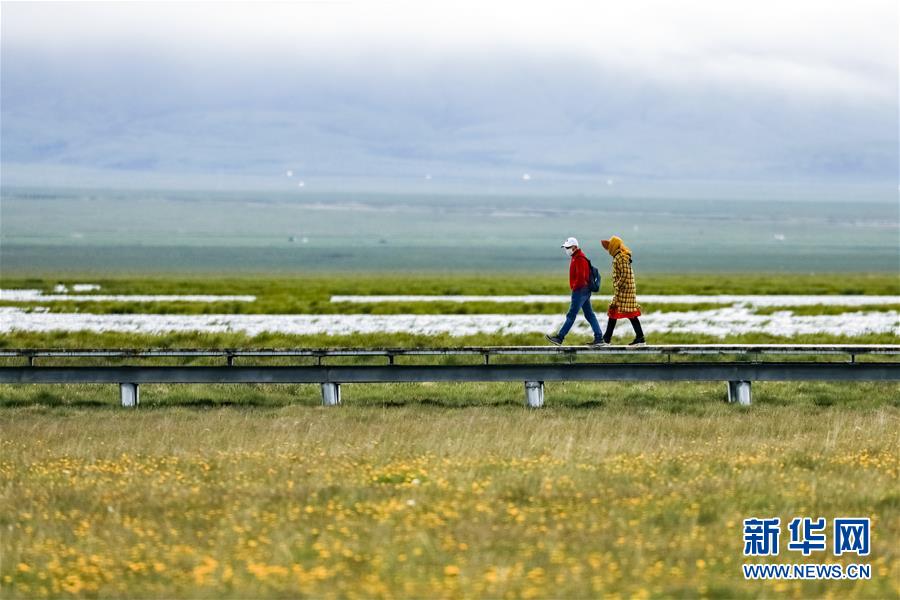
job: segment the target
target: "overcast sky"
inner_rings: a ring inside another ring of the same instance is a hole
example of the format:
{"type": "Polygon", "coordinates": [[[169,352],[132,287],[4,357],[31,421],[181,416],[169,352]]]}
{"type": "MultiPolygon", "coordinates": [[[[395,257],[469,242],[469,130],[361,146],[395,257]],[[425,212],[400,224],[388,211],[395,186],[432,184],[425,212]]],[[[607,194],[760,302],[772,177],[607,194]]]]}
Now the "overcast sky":
{"type": "Polygon", "coordinates": [[[898,17],[896,1],[737,1],[726,2],[530,3],[445,2],[167,3],[2,3],[2,163],[4,184],[170,185],[180,187],[237,186],[310,189],[495,189],[589,190],[698,182],[721,187],[751,183],[820,186],[858,184],[898,192],[898,17]]]}

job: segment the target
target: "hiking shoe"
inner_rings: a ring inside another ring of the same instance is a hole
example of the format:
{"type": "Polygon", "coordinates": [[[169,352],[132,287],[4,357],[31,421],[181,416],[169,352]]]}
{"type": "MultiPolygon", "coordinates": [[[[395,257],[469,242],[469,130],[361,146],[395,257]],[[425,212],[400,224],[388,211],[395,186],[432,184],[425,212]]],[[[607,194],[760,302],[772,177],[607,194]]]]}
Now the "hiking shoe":
{"type": "Polygon", "coordinates": [[[595,339],[587,345],[594,347],[600,347],[609,346],[610,344],[611,343],[607,342],[603,339],[595,339]]]}
{"type": "Polygon", "coordinates": [[[646,342],[644,337],[638,337],[640,338],[635,338],[631,343],[630,341],[629,346],[645,346],[646,342]]]}
{"type": "Polygon", "coordinates": [[[546,335],[546,339],[552,344],[557,346],[562,345],[563,341],[560,337],[556,336],[546,335]]]}

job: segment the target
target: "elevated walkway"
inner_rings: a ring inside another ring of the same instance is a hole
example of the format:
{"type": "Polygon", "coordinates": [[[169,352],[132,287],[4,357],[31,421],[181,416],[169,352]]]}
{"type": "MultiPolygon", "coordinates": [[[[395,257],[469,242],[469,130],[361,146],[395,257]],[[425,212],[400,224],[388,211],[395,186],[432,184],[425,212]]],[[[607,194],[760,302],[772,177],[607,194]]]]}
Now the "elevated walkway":
{"type": "Polygon", "coordinates": [[[0,367],[0,384],[119,384],[122,406],[139,405],[139,385],[157,383],[308,383],[321,384],[323,405],[341,404],[340,383],[445,382],[524,382],[526,405],[539,408],[544,402],[544,381],[727,381],[728,401],[746,405],[751,403],[751,382],[804,380],[827,381],[900,381],[900,345],[711,345],[610,346],[597,348],[586,346],[503,346],[440,348],[357,348],[265,349],[0,349],[0,358],[7,366],[0,367]],[[459,365],[460,357],[481,357],[473,363],[459,365]],[[221,365],[191,365],[222,358],[221,365]],[[378,358],[385,358],[385,364],[363,364],[378,358]]]}

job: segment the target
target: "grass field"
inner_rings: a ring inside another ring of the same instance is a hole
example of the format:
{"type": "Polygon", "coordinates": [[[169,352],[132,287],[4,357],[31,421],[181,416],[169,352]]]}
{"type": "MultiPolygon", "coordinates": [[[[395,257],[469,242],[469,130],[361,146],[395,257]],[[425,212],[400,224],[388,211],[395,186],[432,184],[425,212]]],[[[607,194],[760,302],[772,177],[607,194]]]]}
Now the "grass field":
{"type": "MultiPolygon", "coordinates": [[[[466,275],[430,274],[352,274],[324,277],[320,275],[281,276],[263,275],[242,277],[194,276],[119,277],[63,274],[45,274],[29,277],[3,277],[2,288],[38,289],[51,294],[55,285],[87,282],[101,285],[101,294],[162,294],[255,295],[257,301],[196,303],[182,302],[90,302],[58,301],[39,304],[52,311],[65,312],[77,310],[98,313],[222,314],[249,313],[259,314],[294,313],[334,314],[347,313],[395,314],[452,313],[558,313],[566,307],[558,304],[438,303],[388,303],[358,304],[329,302],[332,295],[380,295],[384,294],[441,295],[465,294],[482,295],[547,294],[566,295],[568,291],[565,267],[557,273],[466,275]]],[[[872,273],[826,274],[690,274],[637,273],[638,294],[691,294],[706,295],[729,294],[900,295],[900,281],[895,274],[872,273]]],[[[823,314],[844,311],[847,307],[804,307],[807,313],[823,314]]],[[[647,305],[644,310],[684,310],[682,305],[647,305]]],[[[599,296],[611,296],[611,278],[605,275],[599,296]]],[[[34,302],[11,302],[0,299],[0,306],[36,307],[34,302]]],[[[889,304],[871,309],[897,310],[897,306],[889,304]]],[[[702,305],[693,305],[694,309],[710,308],[702,305]]]]}
{"type": "MultiPolygon", "coordinates": [[[[0,507],[0,572],[0,597],[473,597],[898,598],[900,589],[900,384],[754,383],[752,407],[725,405],[725,383],[553,383],[546,385],[546,408],[527,411],[521,384],[347,385],[342,408],[320,408],[319,389],[313,385],[143,386],[141,409],[122,411],[115,386],[0,386],[0,507]],[[778,516],[785,524],[795,516],[872,518],[872,554],[865,558],[787,552],[787,527],[783,526],[779,558],[744,559],[742,519],[778,516]],[[753,582],[743,580],[742,562],[871,563],[871,581],[753,582]]],[[[253,293],[269,312],[314,312],[334,293],[566,293],[561,278],[391,277],[377,278],[109,279],[44,276],[3,281],[2,287],[35,287],[49,291],[56,283],[99,282],[108,293],[253,293]]],[[[13,333],[0,338],[3,347],[251,347],[539,344],[539,335],[418,336],[406,334],[307,336],[223,334],[13,333]]],[[[656,276],[639,281],[643,293],[897,294],[894,276],[656,276]]],[[[665,334],[659,343],[736,342],[812,342],[897,343],[897,335],[779,337],[750,335],[727,338],[665,334]]],[[[78,305],[79,311],[116,311],[117,306],[78,305]]]]}
{"type": "Polygon", "coordinates": [[[534,412],[512,407],[347,407],[337,410],[304,407],[140,410],[16,408],[3,411],[2,493],[3,563],[3,596],[253,597],[257,596],[364,597],[594,597],[602,595],[637,597],[897,597],[899,519],[897,409],[765,405],[739,410],[702,398],[690,415],[620,401],[607,408],[573,406],[534,412]],[[826,516],[863,515],[873,518],[872,580],[855,582],[743,582],[742,518],[779,515],[783,522],[800,515],[826,516]]]}

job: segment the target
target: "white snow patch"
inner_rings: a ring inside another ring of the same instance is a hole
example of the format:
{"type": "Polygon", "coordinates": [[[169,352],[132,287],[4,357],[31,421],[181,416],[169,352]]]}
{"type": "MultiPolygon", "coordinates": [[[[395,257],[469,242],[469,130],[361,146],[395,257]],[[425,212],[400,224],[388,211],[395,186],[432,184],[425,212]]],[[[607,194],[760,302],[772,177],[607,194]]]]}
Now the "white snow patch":
{"type": "MultiPolygon", "coordinates": [[[[745,295],[639,295],[639,302],[646,304],[709,304],[738,305],[748,307],[828,305],[837,306],[862,306],[900,303],[900,296],[880,295],[745,295]]],[[[333,303],[420,302],[454,302],[535,303],[568,303],[571,296],[559,295],[367,295],[335,295],[330,298],[333,303]]],[[[595,294],[594,301],[605,299],[605,295],[595,294]]]]}
{"type": "MultiPolygon", "coordinates": [[[[555,331],[562,323],[562,315],[227,315],[165,315],[143,314],[132,315],[69,313],[37,313],[11,307],[0,307],[0,334],[15,331],[109,331],[153,334],[168,332],[241,332],[252,335],[268,332],[303,335],[393,333],[468,335],[482,333],[543,333],[555,331]]],[[[839,315],[796,316],[788,310],[761,316],[743,306],[704,311],[651,313],[641,317],[647,333],[691,333],[723,336],[756,333],[789,336],[821,333],[853,336],[877,333],[900,334],[900,322],[897,311],[844,313],[839,315]]],[[[576,335],[589,333],[589,326],[580,318],[573,329],[576,335]]],[[[619,329],[631,335],[630,328],[624,323],[619,329]]]]}
{"type": "MultiPolygon", "coordinates": [[[[41,290],[31,289],[0,289],[0,301],[15,302],[40,302],[63,301],[86,302],[192,302],[207,303],[227,301],[248,302],[254,302],[257,298],[252,295],[109,295],[83,294],[74,295],[64,294],[44,294],[41,290]]],[[[81,284],[73,285],[73,291],[78,291],[81,284]]],[[[86,292],[100,287],[96,286],[86,292]]],[[[85,286],[94,284],[84,284],[85,286]]]]}

